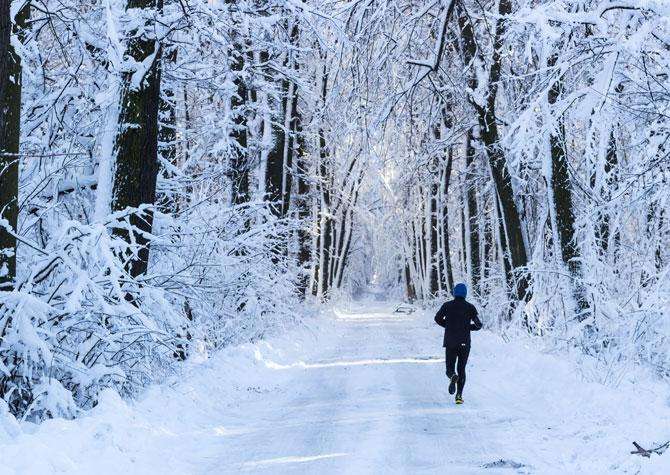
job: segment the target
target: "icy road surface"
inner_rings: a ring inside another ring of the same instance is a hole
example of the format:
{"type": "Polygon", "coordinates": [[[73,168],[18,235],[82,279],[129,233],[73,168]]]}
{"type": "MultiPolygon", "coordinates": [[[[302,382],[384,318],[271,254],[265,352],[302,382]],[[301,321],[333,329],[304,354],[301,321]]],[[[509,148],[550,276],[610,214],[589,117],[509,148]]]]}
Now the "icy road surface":
{"type": "Polygon", "coordinates": [[[507,343],[489,331],[474,333],[463,406],[456,406],[446,390],[440,328],[432,322],[432,312],[416,312],[411,315],[393,313],[394,306],[368,303],[342,306],[305,328],[265,342],[228,349],[203,363],[191,362],[182,377],[148,392],[141,401],[130,405],[107,393],[99,407],[76,421],[52,420],[35,429],[27,426],[0,428],[0,474],[216,474],[239,473],[286,474],[393,474],[612,473],[670,473],[670,452],[649,460],[629,454],[633,439],[647,446],[670,439],[670,412],[667,387],[646,378],[635,388],[626,376],[617,388],[584,382],[588,364],[561,354],[548,355],[525,343],[507,343]]]}

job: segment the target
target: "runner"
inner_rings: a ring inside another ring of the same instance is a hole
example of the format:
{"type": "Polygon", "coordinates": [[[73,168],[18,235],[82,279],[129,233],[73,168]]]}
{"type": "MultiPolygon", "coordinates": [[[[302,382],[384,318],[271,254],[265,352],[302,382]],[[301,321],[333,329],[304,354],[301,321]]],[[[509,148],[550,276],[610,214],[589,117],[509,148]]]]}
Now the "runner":
{"type": "Polygon", "coordinates": [[[466,301],[467,287],[464,283],[458,283],[452,291],[453,300],[444,303],[438,311],[435,317],[436,323],[445,329],[443,344],[445,350],[446,374],[450,381],[449,388],[450,395],[456,393],[455,400],[456,404],[463,404],[462,394],[466,379],[466,366],[470,350],[471,341],[470,332],[479,330],[483,327],[475,307],[466,301]]]}

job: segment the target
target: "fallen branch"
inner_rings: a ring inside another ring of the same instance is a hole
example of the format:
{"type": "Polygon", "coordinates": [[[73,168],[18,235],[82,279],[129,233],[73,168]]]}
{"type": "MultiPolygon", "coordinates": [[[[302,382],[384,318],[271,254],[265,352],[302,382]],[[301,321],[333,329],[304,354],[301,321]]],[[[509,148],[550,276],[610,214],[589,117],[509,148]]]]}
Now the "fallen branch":
{"type": "Polygon", "coordinates": [[[415,310],[414,308],[407,306],[406,306],[401,305],[396,308],[395,313],[408,314],[412,314],[415,310]]]}
{"type": "Polygon", "coordinates": [[[649,450],[645,449],[641,446],[634,440],[633,445],[635,446],[636,450],[629,453],[634,454],[649,458],[653,452],[659,455],[663,454],[664,451],[670,447],[670,441],[667,442],[649,450]]]}

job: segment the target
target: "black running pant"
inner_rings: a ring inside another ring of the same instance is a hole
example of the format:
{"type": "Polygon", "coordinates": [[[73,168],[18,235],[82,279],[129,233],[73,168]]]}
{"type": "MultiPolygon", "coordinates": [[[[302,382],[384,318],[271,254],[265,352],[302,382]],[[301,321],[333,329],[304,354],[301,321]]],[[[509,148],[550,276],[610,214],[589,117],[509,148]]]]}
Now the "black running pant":
{"type": "Polygon", "coordinates": [[[470,346],[466,344],[462,344],[457,346],[445,348],[446,372],[447,376],[451,379],[454,374],[458,374],[457,387],[457,393],[462,395],[462,394],[466,379],[466,366],[470,350],[470,346]]]}

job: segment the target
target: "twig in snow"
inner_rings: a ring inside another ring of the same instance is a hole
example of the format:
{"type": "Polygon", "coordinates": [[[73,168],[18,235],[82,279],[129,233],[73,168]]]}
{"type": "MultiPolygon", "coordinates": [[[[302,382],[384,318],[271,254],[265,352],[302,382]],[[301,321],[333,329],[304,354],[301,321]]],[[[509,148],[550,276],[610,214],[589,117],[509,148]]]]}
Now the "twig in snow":
{"type": "Polygon", "coordinates": [[[636,454],[645,457],[649,458],[653,452],[659,455],[663,454],[664,451],[670,447],[670,441],[667,442],[649,450],[645,449],[641,446],[635,441],[632,442],[636,449],[637,450],[629,452],[632,454],[636,454]]]}

